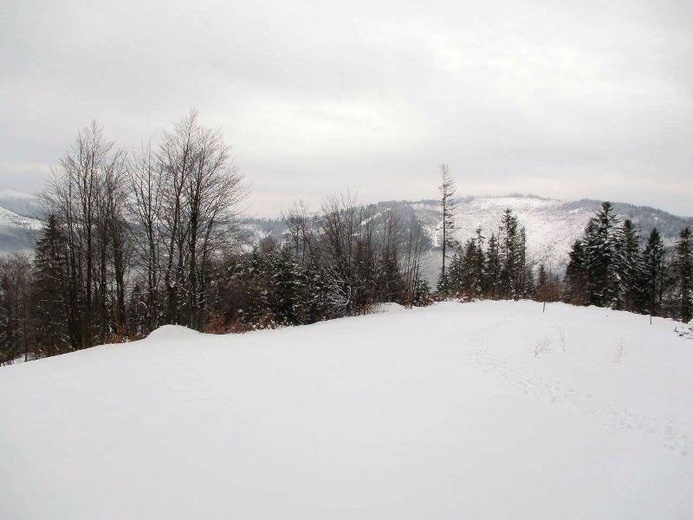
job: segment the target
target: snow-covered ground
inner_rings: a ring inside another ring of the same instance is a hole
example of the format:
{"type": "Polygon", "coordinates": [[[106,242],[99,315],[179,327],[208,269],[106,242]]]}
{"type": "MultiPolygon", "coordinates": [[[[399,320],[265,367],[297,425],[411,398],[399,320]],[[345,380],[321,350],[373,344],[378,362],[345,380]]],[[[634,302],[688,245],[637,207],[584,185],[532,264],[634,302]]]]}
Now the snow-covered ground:
{"type": "Polygon", "coordinates": [[[105,346],[45,360],[0,368],[0,519],[84,519],[297,518],[449,519],[470,518],[690,518],[693,510],[693,341],[674,332],[675,322],[602,309],[550,304],[543,314],[541,304],[530,302],[484,302],[468,304],[447,303],[409,311],[393,305],[381,307],[377,314],[288,329],[227,336],[207,336],[177,327],[164,327],[142,342],[105,346]]]}

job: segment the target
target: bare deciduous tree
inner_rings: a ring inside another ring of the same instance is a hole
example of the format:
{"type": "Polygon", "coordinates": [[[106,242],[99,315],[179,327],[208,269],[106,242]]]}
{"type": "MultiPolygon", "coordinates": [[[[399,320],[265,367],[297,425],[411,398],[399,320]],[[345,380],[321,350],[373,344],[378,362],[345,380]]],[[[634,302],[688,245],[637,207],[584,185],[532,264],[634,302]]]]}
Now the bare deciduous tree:
{"type": "Polygon", "coordinates": [[[241,176],[232,159],[229,146],[225,144],[220,130],[204,128],[199,124],[197,111],[192,110],[188,115],[175,124],[173,130],[165,132],[156,158],[149,147],[140,152],[131,169],[132,200],[131,212],[136,218],[141,236],[138,240],[138,258],[147,266],[148,306],[154,307],[162,277],[166,303],[165,322],[180,323],[199,329],[204,323],[208,305],[207,288],[209,269],[214,255],[219,254],[232,243],[235,235],[239,205],[246,193],[241,176]]]}
{"type": "Polygon", "coordinates": [[[95,340],[104,340],[123,320],[124,308],[126,253],[124,222],[121,214],[122,182],[124,176],[125,152],[114,151],[114,142],[105,140],[101,129],[94,121],[78,135],[74,144],[60,162],[59,168],[53,171],[51,184],[45,198],[47,214],[55,215],[61,223],[69,255],[67,265],[70,293],[68,302],[73,348],[83,348],[94,344],[95,340]],[[110,282],[115,271],[115,287],[110,282]]]}

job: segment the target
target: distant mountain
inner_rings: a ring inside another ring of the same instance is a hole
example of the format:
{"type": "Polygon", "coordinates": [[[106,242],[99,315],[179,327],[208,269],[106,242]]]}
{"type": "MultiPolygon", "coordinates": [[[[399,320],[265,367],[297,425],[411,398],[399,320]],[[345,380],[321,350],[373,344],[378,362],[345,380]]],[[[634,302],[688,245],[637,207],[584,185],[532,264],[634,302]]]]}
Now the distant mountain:
{"type": "Polygon", "coordinates": [[[38,233],[41,228],[41,222],[35,218],[39,209],[37,197],[31,194],[14,190],[0,189],[0,256],[4,256],[10,253],[18,251],[24,251],[28,252],[33,250],[38,233]]]}
{"type": "MultiPolygon", "coordinates": [[[[498,229],[503,212],[509,208],[519,218],[520,224],[526,228],[528,256],[534,262],[542,262],[558,271],[564,270],[568,260],[568,253],[574,241],[581,236],[589,220],[600,209],[601,201],[584,199],[579,201],[569,202],[532,196],[511,195],[502,197],[469,197],[458,201],[456,238],[462,242],[474,236],[478,227],[482,229],[483,235],[487,238],[498,229]]],[[[667,245],[673,244],[680,230],[687,226],[693,226],[693,218],[681,218],[657,209],[614,202],[615,211],[622,220],[631,219],[644,238],[656,225],[667,245]]],[[[441,224],[437,201],[423,201],[414,205],[421,218],[432,231],[435,246],[440,242],[441,224]]]]}
{"type": "Polygon", "coordinates": [[[21,216],[31,218],[36,218],[40,213],[40,207],[37,195],[10,189],[0,189],[0,208],[7,210],[21,216]]]}
{"type": "Polygon", "coordinates": [[[41,228],[41,221],[22,216],[8,210],[0,207],[0,257],[16,251],[32,251],[34,247],[35,242],[38,232],[41,228]]]}
{"type": "MultiPolygon", "coordinates": [[[[600,201],[586,199],[569,202],[526,195],[510,195],[499,197],[466,197],[458,200],[455,236],[462,243],[476,235],[476,229],[480,227],[484,237],[489,238],[492,233],[496,233],[503,213],[508,207],[519,218],[520,224],[526,228],[528,257],[534,264],[543,263],[557,273],[563,273],[568,261],[568,253],[574,241],[581,236],[590,218],[597,212],[601,205],[600,201]]],[[[371,205],[376,218],[381,218],[389,212],[396,212],[401,222],[408,223],[413,217],[422,227],[427,239],[424,266],[426,277],[431,282],[435,281],[440,264],[441,218],[438,200],[396,201],[383,202],[371,205]]],[[[655,225],[659,229],[666,245],[672,245],[681,229],[687,226],[693,227],[693,218],[679,217],[657,209],[622,203],[614,203],[615,210],[622,220],[631,219],[645,239],[655,225]]],[[[254,219],[247,221],[246,226],[251,236],[256,240],[270,236],[280,237],[287,231],[280,220],[254,219]]]]}
{"type": "MultiPolygon", "coordinates": [[[[462,243],[474,236],[479,226],[486,238],[497,231],[503,212],[509,207],[526,229],[529,260],[535,263],[544,263],[555,272],[563,273],[568,260],[568,253],[575,239],[581,236],[588,221],[599,209],[601,202],[595,200],[563,201],[523,195],[511,195],[500,197],[467,197],[458,200],[455,236],[462,243]]],[[[440,262],[441,218],[438,200],[390,201],[374,204],[370,207],[373,219],[383,219],[393,212],[404,225],[420,224],[425,236],[425,248],[424,269],[428,280],[435,281],[440,262]]],[[[39,214],[36,196],[0,189],[0,254],[32,248],[42,224],[32,216],[39,214]]],[[[623,219],[630,218],[640,230],[644,240],[654,226],[658,228],[666,244],[673,245],[681,229],[687,226],[693,227],[693,218],[679,217],[657,209],[614,202],[615,211],[623,219]]],[[[248,218],[243,223],[246,244],[252,245],[268,237],[274,237],[281,240],[288,230],[281,219],[248,218]]]]}

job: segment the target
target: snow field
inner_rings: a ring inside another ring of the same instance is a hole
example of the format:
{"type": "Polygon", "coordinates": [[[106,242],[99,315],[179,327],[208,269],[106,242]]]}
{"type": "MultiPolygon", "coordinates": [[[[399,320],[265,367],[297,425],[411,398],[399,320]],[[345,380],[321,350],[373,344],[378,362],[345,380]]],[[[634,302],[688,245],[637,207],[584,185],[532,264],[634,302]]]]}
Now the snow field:
{"type": "Polygon", "coordinates": [[[168,325],[145,340],[125,345],[107,345],[63,356],[0,369],[0,517],[11,519],[56,518],[379,518],[688,518],[693,510],[693,341],[674,333],[675,322],[601,309],[549,304],[545,311],[535,302],[481,302],[468,304],[446,303],[412,311],[384,305],[378,314],[280,330],[211,337],[168,325]]]}

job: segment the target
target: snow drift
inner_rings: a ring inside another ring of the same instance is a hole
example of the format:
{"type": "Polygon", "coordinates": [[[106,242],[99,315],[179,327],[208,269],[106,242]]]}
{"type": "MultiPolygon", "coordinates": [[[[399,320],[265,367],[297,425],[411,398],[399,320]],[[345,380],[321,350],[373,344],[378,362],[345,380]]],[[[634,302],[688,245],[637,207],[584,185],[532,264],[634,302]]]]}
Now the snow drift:
{"type": "Polygon", "coordinates": [[[377,314],[302,327],[229,336],[210,336],[170,326],[137,343],[98,347],[68,355],[0,369],[0,517],[9,519],[234,518],[689,518],[693,507],[693,341],[674,332],[675,322],[600,309],[550,304],[543,315],[540,303],[482,302],[470,304],[443,303],[429,308],[377,314]]]}

